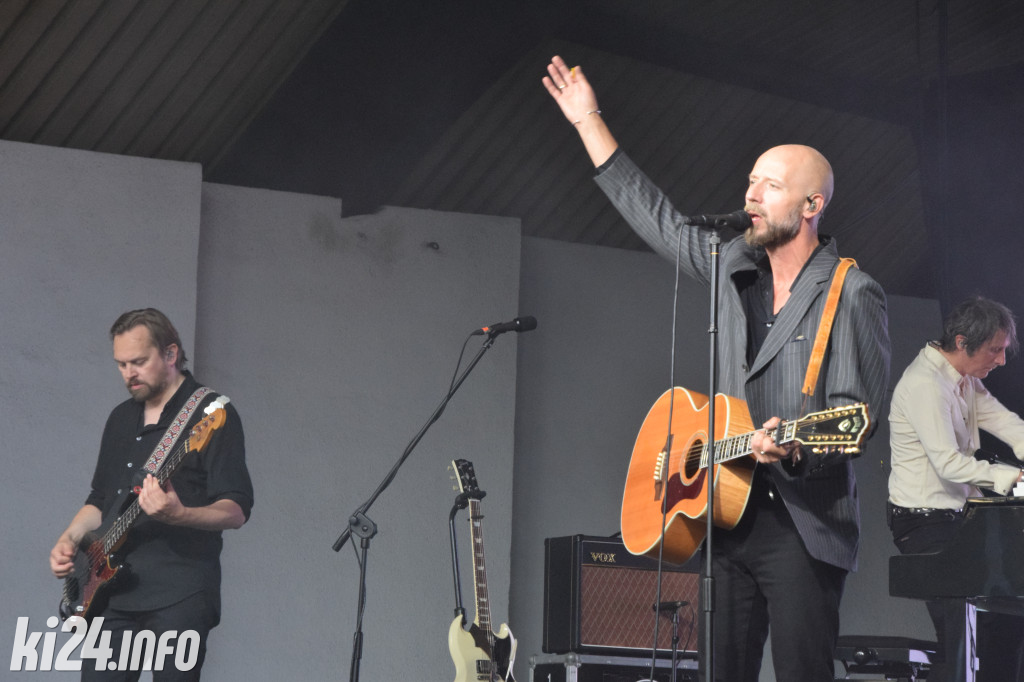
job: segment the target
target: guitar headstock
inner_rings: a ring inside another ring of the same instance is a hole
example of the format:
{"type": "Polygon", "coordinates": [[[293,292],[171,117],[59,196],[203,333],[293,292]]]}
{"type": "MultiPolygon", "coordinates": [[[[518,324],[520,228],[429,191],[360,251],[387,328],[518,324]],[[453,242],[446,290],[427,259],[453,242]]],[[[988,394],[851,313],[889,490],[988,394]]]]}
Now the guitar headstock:
{"type": "Polygon", "coordinates": [[[204,449],[212,436],[214,431],[223,426],[226,420],[226,412],[224,408],[231,399],[226,396],[220,396],[203,409],[207,416],[200,420],[190,431],[187,442],[188,450],[198,452],[204,449]]]}
{"type": "Polygon", "coordinates": [[[474,470],[473,465],[470,461],[462,459],[456,459],[452,461],[451,468],[455,474],[452,479],[456,481],[454,489],[465,495],[472,497],[480,497],[482,493],[477,483],[474,470]]]}
{"type": "Polygon", "coordinates": [[[796,428],[792,438],[816,453],[838,451],[853,454],[858,453],[870,427],[870,420],[866,404],[858,403],[842,407],[833,408],[809,414],[795,423],[796,428]]]}

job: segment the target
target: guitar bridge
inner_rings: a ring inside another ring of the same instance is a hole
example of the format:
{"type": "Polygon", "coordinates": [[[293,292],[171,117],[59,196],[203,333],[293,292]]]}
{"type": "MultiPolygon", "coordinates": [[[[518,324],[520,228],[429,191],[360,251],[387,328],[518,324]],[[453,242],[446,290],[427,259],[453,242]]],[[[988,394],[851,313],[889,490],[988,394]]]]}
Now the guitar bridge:
{"type": "Polygon", "coordinates": [[[654,496],[655,501],[661,499],[664,486],[664,480],[666,467],[669,454],[667,447],[659,453],[656,459],[654,470],[654,483],[655,485],[654,496]]]}
{"type": "Polygon", "coordinates": [[[654,481],[661,484],[664,480],[664,473],[666,465],[666,461],[668,454],[666,450],[662,450],[657,457],[654,470],[654,481]]]}

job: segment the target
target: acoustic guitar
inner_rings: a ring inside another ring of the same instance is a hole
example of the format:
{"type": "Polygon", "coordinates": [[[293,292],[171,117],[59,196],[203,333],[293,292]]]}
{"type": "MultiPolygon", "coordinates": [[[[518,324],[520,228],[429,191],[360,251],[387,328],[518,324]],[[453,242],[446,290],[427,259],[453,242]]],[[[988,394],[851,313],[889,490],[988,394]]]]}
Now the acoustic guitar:
{"type": "MultiPolygon", "coordinates": [[[[644,420],[634,446],[627,476],[621,512],[621,533],[624,546],[633,554],[657,557],[662,543],[666,561],[683,564],[691,558],[706,536],[709,439],[707,435],[708,397],[677,386],[659,397],[644,420]],[[666,509],[664,541],[662,537],[662,504],[666,509]]],[[[718,393],[715,400],[716,430],[714,445],[714,525],[726,529],[735,528],[747,505],[756,462],[750,444],[755,431],[745,401],[718,393]]],[[[779,444],[797,444],[813,452],[858,452],[870,426],[866,404],[859,403],[812,413],[798,420],[786,422],[767,433],[779,444]]]]}

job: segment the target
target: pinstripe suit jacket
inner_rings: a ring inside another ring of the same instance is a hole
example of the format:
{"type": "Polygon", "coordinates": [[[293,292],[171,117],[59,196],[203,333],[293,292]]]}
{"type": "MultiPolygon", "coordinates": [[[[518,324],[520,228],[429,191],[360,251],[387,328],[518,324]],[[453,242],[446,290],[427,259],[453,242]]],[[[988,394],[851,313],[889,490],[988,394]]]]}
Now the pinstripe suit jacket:
{"type": "MultiPolygon", "coordinates": [[[[833,271],[839,262],[835,243],[827,236],[800,276],[752,364],[747,361],[748,326],[736,279],[739,273],[755,270],[765,250],[749,247],[741,236],[721,247],[719,326],[719,391],[746,400],[755,426],[776,415],[787,420],[799,418],[807,412],[859,402],[868,403],[872,424],[877,424],[888,380],[890,352],[884,291],[870,276],[853,268],[847,275],[815,393],[805,404],[801,389],[833,271]]],[[[811,556],[848,570],[855,570],[859,540],[859,510],[855,477],[849,455],[837,454],[818,456],[807,452],[797,466],[788,461],[768,466],[770,473],[811,556]]],[[[661,192],[621,150],[597,175],[597,183],[636,232],[658,252],[675,262],[677,248],[682,248],[680,266],[684,273],[708,286],[710,280],[709,231],[682,226],[682,217],[661,192]]]]}

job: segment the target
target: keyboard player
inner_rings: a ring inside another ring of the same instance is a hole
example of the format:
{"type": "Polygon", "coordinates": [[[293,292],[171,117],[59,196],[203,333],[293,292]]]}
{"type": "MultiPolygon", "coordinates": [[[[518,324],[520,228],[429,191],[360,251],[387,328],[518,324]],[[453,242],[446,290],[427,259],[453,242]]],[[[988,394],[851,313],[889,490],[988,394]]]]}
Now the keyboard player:
{"type": "MultiPolygon", "coordinates": [[[[936,552],[945,546],[962,520],[962,510],[968,497],[979,496],[981,487],[1005,496],[1024,476],[1020,468],[1011,464],[975,459],[981,429],[1010,445],[1016,457],[1024,461],[1024,420],[1003,406],[981,383],[991,371],[1005,363],[1007,355],[1018,347],[1013,313],[1002,304],[978,296],[958,304],[944,320],[942,339],[927,344],[905,371],[894,391],[890,412],[891,473],[889,479],[888,519],[895,545],[902,554],[936,552]]],[[[1009,615],[978,612],[978,681],[1007,682],[1024,680],[1024,620],[1009,615]]],[[[963,650],[964,642],[945,642],[942,611],[938,603],[927,602],[942,651],[963,650]]],[[[929,672],[928,682],[940,682],[953,677],[940,663],[929,672]]]]}

